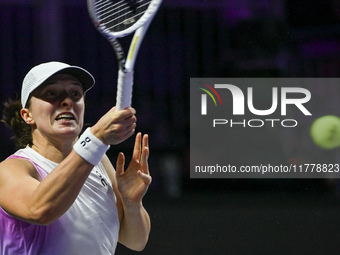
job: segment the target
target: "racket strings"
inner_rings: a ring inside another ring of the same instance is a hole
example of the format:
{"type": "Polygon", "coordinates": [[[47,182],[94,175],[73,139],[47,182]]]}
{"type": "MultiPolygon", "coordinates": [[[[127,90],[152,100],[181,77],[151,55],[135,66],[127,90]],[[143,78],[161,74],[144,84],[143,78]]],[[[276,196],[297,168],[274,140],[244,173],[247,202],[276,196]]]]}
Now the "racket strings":
{"type": "Polygon", "coordinates": [[[107,0],[100,0],[95,3],[95,5],[97,16],[100,22],[100,25],[111,31],[116,32],[124,30],[131,26],[139,20],[143,15],[146,11],[148,7],[152,0],[123,0],[119,1],[107,0]]]}

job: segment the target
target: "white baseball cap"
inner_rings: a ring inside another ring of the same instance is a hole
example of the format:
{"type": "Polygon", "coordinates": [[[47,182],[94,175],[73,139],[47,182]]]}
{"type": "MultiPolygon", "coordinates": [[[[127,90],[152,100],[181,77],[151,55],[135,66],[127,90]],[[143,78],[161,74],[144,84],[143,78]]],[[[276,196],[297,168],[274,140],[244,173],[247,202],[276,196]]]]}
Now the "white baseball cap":
{"type": "Polygon", "coordinates": [[[51,62],[43,63],[34,67],[28,72],[23,81],[21,93],[21,99],[22,107],[26,106],[28,99],[31,93],[49,78],[53,75],[57,73],[62,73],[69,74],[77,78],[81,83],[83,87],[84,92],[88,91],[95,84],[95,80],[93,76],[86,70],[80,67],[76,66],[72,66],[61,62],[56,62],[55,61],[51,62]]]}

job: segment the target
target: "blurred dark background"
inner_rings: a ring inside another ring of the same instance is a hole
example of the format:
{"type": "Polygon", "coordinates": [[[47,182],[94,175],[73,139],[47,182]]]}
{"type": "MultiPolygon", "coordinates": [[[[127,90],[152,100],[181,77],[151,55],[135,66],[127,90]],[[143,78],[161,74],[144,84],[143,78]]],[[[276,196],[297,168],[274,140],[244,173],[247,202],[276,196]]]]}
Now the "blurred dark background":
{"type": "MultiPolygon", "coordinates": [[[[145,205],[149,211],[153,224],[149,245],[142,254],[336,254],[340,251],[340,245],[337,240],[340,235],[340,204],[336,179],[299,179],[233,180],[223,179],[195,180],[189,178],[189,85],[190,77],[338,77],[340,72],[340,0],[237,0],[165,0],[154,20],[143,42],[136,64],[133,100],[133,106],[137,111],[138,131],[149,134],[151,151],[150,164],[153,181],[145,200],[145,205]]],[[[0,0],[0,101],[4,102],[11,98],[19,98],[21,83],[25,74],[35,65],[46,61],[57,60],[84,67],[96,77],[96,86],[87,94],[86,123],[93,124],[115,104],[117,72],[117,65],[113,50],[110,45],[94,28],[88,16],[85,0],[0,0]]],[[[301,149],[305,143],[299,139],[300,134],[289,133],[285,145],[287,159],[308,159],[308,150],[301,149]]],[[[1,123],[0,128],[0,159],[2,160],[15,151],[10,132],[1,123]]],[[[331,114],[339,115],[340,87],[327,92],[321,87],[312,93],[323,93],[331,114]]],[[[109,155],[114,163],[118,151],[131,152],[133,138],[120,145],[111,147],[109,155]]],[[[314,149],[321,159],[338,161],[340,153],[339,149],[328,151],[314,149]]],[[[136,254],[118,245],[117,254],[136,254]]],[[[123,45],[129,46],[129,39],[122,41],[123,45]]]]}

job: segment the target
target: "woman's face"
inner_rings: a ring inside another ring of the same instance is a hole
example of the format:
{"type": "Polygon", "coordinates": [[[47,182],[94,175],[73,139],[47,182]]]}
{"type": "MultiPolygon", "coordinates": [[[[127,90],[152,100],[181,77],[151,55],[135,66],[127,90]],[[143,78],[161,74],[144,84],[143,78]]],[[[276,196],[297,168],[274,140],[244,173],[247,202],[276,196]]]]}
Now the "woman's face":
{"type": "Polygon", "coordinates": [[[67,74],[56,74],[51,77],[32,93],[29,110],[33,121],[33,125],[43,134],[62,135],[73,137],[78,136],[82,129],[84,120],[84,92],[81,84],[77,78],[67,74]]]}

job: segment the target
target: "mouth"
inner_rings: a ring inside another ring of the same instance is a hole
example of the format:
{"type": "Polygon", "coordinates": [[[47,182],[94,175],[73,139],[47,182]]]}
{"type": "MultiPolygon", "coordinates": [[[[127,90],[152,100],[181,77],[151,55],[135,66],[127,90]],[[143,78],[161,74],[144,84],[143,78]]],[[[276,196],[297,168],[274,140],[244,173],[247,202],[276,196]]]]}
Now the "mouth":
{"type": "Polygon", "coordinates": [[[75,120],[75,118],[73,114],[69,113],[61,113],[63,114],[59,114],[55,119],[57,121],[66,121],[75,120]]]}

